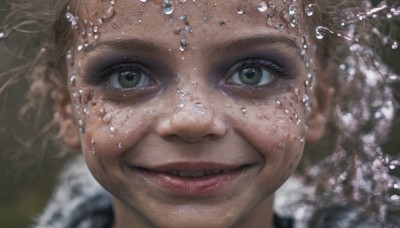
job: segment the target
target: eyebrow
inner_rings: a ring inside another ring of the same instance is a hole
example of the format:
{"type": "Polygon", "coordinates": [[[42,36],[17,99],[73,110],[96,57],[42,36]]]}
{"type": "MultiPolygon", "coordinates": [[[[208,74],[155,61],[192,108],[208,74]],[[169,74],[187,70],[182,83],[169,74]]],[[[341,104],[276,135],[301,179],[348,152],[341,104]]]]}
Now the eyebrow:
{"type": "Polygon", "coordinates": [[[160,45],[156,43],[146,40],[135,38],[132,38],[128,39],[113,39],[101,41],[97,42],[93,45],[88,46],[85,50],[86,53],[88,53],[102,47],[108,47],[121,49],[132,50],[141,50],[158,53],[165,53],[170,55],[171,53],[169,50],[164,48],[160,45]]]}
{"type": "Polygon", "coordinates": [[[250,47],[254,47],[262,45],[270,45],[283,44],[289,47],[297,50],[301,50],[301,49],[295,39],[295,38],[282,34],[277,35],[275,34],[257,34],[246,37],[236,37],[215,45],[215,44],[210,45],[205,51],[207,53],[212,56],[213,54],[220,53],[229,53],[233,51],[233,50],[246,49],[250,47]]]}
{"type": "MultiPolygon", "coordinates": [[[[297,50],[301,50],[296,41],[295,38],[286,35],[280,34],[279,35],[273,34],[256,34],[248,36],[244,37],[234,37],[225,41],[219,42],[215,44],[212,44],[203,49],[204,53],[210,56],[210,57],[218,53],[227,53],[232,52],[232,50],[244,49],[261,45],[284,44],[288,46],[297,50]]],[[[155,53],[164,53],[168,55],[172,55],[169,49],[163,48],[160,44],[147,40],[136,38],[131,38],[129,39],[113,39],[101,41],[93,45],[89,45],[85,50],[85,53],[88,53],[96,49],[104,46],[114,48],[132,50],[141,50],[150,52],[155,53]]]]}

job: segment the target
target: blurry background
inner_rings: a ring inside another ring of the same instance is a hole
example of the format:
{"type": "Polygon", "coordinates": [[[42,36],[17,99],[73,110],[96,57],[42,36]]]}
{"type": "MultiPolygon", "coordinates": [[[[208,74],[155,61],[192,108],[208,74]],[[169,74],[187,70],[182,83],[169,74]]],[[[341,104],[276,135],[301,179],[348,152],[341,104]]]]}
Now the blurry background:
{"type": "MultiPolygon", "coordinates": [[[[0,228],[14,228],[27,227],[31,224],[33,220],[42,210],[50,196],[57,181],[57,176],[62,166],[68,158],[57,158],[50,156],[36,156],[36,151],[42,151],[41,147],[42,143],[35,144],[35,148],[21,156],[21,152],[26,144],[26,140],[35,134],[35,123],[41,121],[34,116],[23,121],[18,121],[15,117],[24,102],[20,95],[29,87],[23,82],[18,82],[16,85],[11,87],[2,93],[0,97],[0,228]]],[[[394,50],[389,49],[384,52],[383,57],[388,64],[393,67],[396,72],[400,74],[400,49],[394,50]]],[[[4,71],[4,67],[14,62],[4,51],[0,51],[0,73],[4,71]]],[[[391,151],[400,152],[400,144],[398,140],[392,140],[383,146],[386,151],[391,151]]],[[[0,28],[1,28],[7,8],[4,0],[0,0],[0,28]]],[[[393,139],[400,139],[400,123],[398,120],[394,125],[392,136],[393,139]]],[[[396,85],[396,97],[400,102],[400,85],[396,85]]],[[[47,145],[49,155],[54,148],[50,145],[47,145]]],[[[0,79],[0,85],[4,83],[4,79],[0,79]]],[[[51,117],[46,115],[41,117],[47,119],[51,117]]]]}

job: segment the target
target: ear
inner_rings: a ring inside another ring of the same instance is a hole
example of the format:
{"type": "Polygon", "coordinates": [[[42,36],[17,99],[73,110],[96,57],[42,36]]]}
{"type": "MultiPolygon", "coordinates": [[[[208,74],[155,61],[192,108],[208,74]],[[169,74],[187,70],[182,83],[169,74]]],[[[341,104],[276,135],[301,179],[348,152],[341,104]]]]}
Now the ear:
{"type": "Polygon", "coordinates": [[[331,86],[329,79],[335,71],[335,70],[328,66],[325,71],[321,72],[323,76],[319,78],[321,80],[317,82],[316,90],[313,96],[313,101],[310,115],[307,122],[308,126],[308,129],[306,137],[306,141],[309,143],[313,143],[321,139],[325,132],[327,120],[328,120],[328,116],[331,110],[332,98],[334,93],[334,89],[331,86]]]}
{"type": "Polygon", "coordinates": [[[72,149],[79,150],[81,145],[80,142],[80,136],[76,121],[72,104],[69,94],[68,89],[64,84],[60,82],[60,77],[53,77],[52,80],[55,85],[56,89],[52,94],[52,99],[54,103],[54,108],[55,116],[60,128],[59,132],[57,137],[63,140],[65,144],[72,149]]]}

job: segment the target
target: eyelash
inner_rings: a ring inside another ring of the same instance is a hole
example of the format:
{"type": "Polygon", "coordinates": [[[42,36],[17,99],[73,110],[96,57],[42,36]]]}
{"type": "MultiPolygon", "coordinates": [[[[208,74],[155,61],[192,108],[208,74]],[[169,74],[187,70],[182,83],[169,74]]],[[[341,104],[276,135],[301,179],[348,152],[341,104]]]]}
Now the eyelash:
{"type": "Polygon", "coordinates": [[[264,67],[271,72],[274,76],[278,76],[284,78],[288,78],[289,76],[288,72],[285,68],[280,65],[267,60],[261,59],[246,59],[234,65],[233,69],[235,70],[233,71],[237,71],[250,67],[256,67],[254,66],[264,67]]]}
{"type": "Polygon", "coordinates": [[[137,63],[122,63],[120,64],[114,65],[110,67],[107,68],[94,76],[91,80],[92,83],[96,85],[102,84],[106,82],[112,74],[118,71],[128,71],[137,70],[142,71],[146,74],[148,74],[149,71],[147,69],[144,65],[137,63]]]}

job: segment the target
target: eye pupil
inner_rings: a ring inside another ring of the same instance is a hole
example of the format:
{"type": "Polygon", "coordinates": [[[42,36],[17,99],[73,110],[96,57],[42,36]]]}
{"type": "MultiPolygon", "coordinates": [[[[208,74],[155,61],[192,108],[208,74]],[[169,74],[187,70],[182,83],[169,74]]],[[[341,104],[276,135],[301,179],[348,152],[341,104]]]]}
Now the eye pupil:
{"type": "Polygon", "coordinates": [[[131,88],[136,86],[139,84],[141,77],[141,76],[140,72],[136,71],[123,71],[125,72],[120,72],[118,76],[118,80],[122,88],[131,88]]]}
{"type": "Polygon", "coordinates": [[[257,85],[262,79],[262,69],[259,67],[248,67],[250,68],[246,68],[239,71],[239,77],[242,83],[248,85],[257,85]]]}

